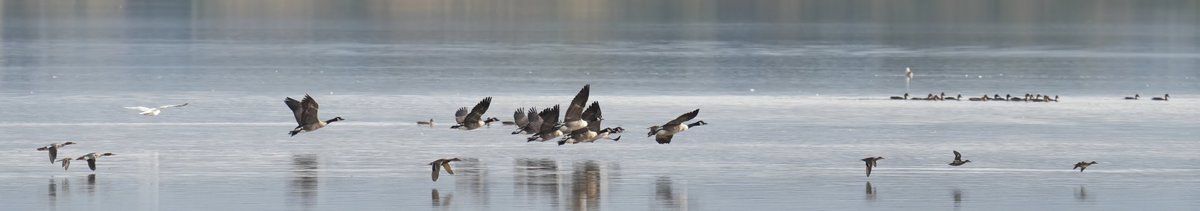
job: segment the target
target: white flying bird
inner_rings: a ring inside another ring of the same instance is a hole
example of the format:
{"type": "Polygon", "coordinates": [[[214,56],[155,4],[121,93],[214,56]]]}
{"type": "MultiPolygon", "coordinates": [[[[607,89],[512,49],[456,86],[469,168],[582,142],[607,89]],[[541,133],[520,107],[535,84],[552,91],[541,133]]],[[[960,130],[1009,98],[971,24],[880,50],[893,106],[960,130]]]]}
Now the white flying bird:
{"type": "Polygon", "coordinates": [[[182,107],[188,105],[188,103],[183,103],[185,104],[173,105],[167,105],[154,108],[142,107],[141,106],[135,107],[124,107],[128,109],[139,110],[141,113],[138,114],[149,116],[156,116],[161,113],[161,109],[169,108],[174,107],[182,107]]]}

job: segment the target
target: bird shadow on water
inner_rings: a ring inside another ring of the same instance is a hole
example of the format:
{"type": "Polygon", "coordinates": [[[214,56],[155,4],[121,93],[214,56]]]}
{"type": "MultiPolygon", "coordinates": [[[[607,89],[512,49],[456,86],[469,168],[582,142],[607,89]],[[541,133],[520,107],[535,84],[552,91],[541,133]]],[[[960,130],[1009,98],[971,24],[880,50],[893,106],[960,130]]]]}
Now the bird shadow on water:
{"type": "Polygon", "coordinates": [[[319,158],[316,154],[301,154],[292,156],[292,167],[293,177],[289,185],[290,189],[288,193],[289,199],[289,204],[298,204],[305,210],[309,210],[313,208],[317,205],[317,201],[319,184],[318,162],[319,158]]]}

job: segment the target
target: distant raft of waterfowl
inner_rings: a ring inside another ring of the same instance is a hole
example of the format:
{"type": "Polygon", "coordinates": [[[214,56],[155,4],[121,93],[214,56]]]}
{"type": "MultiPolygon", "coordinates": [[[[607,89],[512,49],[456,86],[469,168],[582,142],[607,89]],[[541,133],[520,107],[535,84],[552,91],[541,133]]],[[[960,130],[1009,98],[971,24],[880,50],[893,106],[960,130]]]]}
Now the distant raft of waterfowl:
{"type": "Polygon", "coordinates": [[[183,103],[185,104],[171,105],[166,105],[152,108],[148,107],[136,106],[138,107],[124,107],[124,108],[128,109],[137,110],[141,112],[139,114],[147,116],[156,116],[160,114],[162,110],[163,109],[175,107],[181,107],[189,105],[189,103],[183,103]]]}
{"type": "Polygon", "coordinates": [[[432,180],[436,182],[439,178],[441,169],[445,169],[446,172],[451,175],[454,175],[453,169],[451,167],[450,162],[455,161],[462,161],[458,158],[450,158],[448,159],[438,159],[428,164],[432,166],[432,180]]]}
{"type": "Polygon", "coordinates": [[[285,98],[285,103],[293,112],[295,119],[298,124],[293,130],[289,132],[290,136],[294,136],[299,133],[304,132],[311,132],[320,129],[333,122],[344,120],[341,116],[328,120],[322,121],[319,119],[318,112],[319,106],[315,100],[310,96],[307,93],[301,102],[289,97],[285,98]]]}
{"type": "Polygon", "coordinates": [[[866,168],[866,176],[870,178],[873,168],[877,166],[877,161],[880,160],[884,159],[884,158],[880,156],[878,157],[869,157],[861,159],[861,160],[865,162],[866,168]]]}
{"type": "Polygon", "coordinates": [[[655,136],[655,140],[660,144],[670,144],[671,141],[674,135],[688,130],[689,128],[708,124],[703,121],[699,121],[688,124],[684,124],[685,122],[695,118],[699,114],[699,109],[695,110],[681,115],[665,124],[658,126],[653,126],[649,128],[648,136],[655,136]]]}

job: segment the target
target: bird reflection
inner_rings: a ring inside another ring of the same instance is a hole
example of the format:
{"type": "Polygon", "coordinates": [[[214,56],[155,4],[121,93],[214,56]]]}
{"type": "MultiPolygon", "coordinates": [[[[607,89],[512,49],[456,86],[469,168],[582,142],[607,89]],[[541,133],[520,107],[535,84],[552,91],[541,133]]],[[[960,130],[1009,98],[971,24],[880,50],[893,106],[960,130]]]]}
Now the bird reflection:
{"type": "Polygon", "coordinates": [[[559,183],[558,166],[556,161],[548,159],[530,159],[525,158],[521,159],[516,159],[514,165],[514,190],[532,198],[545,197],[550,199],[551,205],[557,206],[557,198],[559,194],[558,183],[559,183]]]}
{"type": "Polygon", "coordinates": [[[451,203],[453,197],[453,193],[449,193],[444,197],[441,196],[438,190],[439,189],[434,188],[431,192],[431,205],[434,207],[449,207],[451,203]]]}
{"type": "Polygon", "coordinates": [[[571,192],[573,196],[569,198],[573,210],[599,210],[600,201],[601,185],[602,179],[599,164],[595,161],[590,160],[579,163],[576,163],[572,174],[572,187],[571,192]]]}
{"type": "MultiPolygon", "coordinates": [[[[290,184],[290,189],[289,196],[293,198],[299,198],[301,206],[305,209],[309,209],[315,206],[318,193],[319,181],[318,168],[319,164],[317,155],[313,154],[292,155],[292,169],[294,176],[290,184]]],[[[298,203],[289,203],[293,205],[298,203]]]]}
{"type": "Polygon", "coordinates": [[[96,175],[94,174],[89,174],[87,177],[87,184],[86,188],[89,195],[93,195],[95,191],[96,175]]]}
{"type": "Polygon", "coordinates": [[[1077,189],[1079,190],[1075,192],[1075,198],[1079,201],[1087,201],[1088,199],[1088,194],[1084,186],[1080,185],[1081,186],[1077,189]]]}
{"type": "Polygon", "coordinates": [[[51,207],[56,207],[57,193],[56,181],[53,177],[49,179],[48,192],[49,202],[51,207]]]}
{"type": "Polygon", "coordinates": [[[876,187],[875,189],[869,181],[867,183],[866,181],[865,189],[866,199],[869,200],[874,201],[876,198],[876,187]]]}
{"type": "Polygon", "coordinates": [[[464,158],[463,160],[457,163],[455,179],[455,190],[468,193],[470,197],[474,197],[480,204],[489,204],[488,199],[487,189],[488,182],[486,181],[487,175],[487,170],[482,162],[475,158],[464,158]]]}
{"type": "Polygon", "coordinates": [[[952,193],[952,197],[954,202],[954,206],[956,209],[960,208],[962,200],[962,192],[959,188],[955,187],[952,193]]]}

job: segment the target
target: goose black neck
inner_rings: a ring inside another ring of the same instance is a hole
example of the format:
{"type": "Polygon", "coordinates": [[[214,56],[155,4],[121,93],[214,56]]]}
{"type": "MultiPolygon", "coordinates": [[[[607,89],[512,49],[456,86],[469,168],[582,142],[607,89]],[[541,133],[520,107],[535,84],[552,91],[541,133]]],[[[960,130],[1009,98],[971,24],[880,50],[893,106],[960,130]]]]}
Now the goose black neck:
{"type": "Polygon", "coordinates": [[[340,118],[332,118],[334,119],[330,119],[324,122],[326,123],[326,124],[339,121],[343,119],[340,118]]]}

